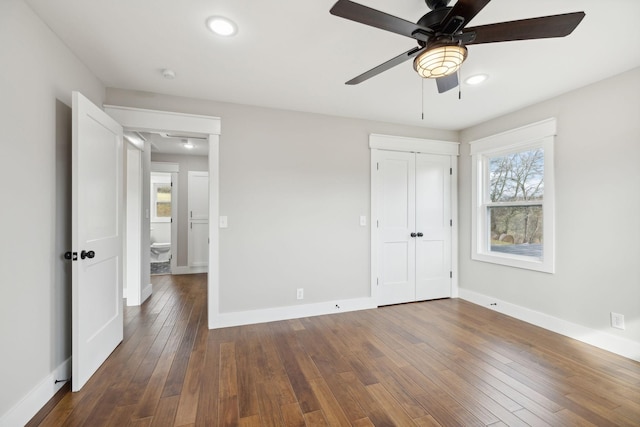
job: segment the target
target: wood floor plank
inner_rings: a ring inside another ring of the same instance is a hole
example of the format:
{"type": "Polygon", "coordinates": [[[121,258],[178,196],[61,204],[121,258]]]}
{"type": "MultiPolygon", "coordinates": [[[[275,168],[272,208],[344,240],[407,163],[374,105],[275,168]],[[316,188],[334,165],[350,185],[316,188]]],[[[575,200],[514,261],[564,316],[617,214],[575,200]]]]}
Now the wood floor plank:
{"type": "MultiPolygon", "coordinates": [[[[179,401],[180,395],[165,397],[160,399],[158,406],[151,422],[151,426],[155,427],[170,426],[174,426],[175,416],[179,401]]],[[[182,423],[177,425],[183,425],[182,423]]]]}
{"type": "Polygon", "coordinates": [[[153,276],[154,294],[140,307],[125,307],[125,339],[80,391],[72,394],[66,386],[26,425],[30,426],[234,426],[296,426],[327,425],[378,426],[406,425],[431,426],[459,425],[464,426],[640,426],[640,364],[503,315],[498,312],[454,298],[325,316],[208,330],[206,275],[153,276]]]}

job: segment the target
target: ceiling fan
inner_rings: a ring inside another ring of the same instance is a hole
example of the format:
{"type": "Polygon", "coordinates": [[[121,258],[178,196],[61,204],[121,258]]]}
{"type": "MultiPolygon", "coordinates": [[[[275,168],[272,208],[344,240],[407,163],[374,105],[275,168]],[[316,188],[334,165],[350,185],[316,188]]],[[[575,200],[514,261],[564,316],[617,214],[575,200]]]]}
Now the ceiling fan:
{"type": "Polygon", "coordinates": [[[414,57],[414,68],[423,78],[435,78],[439,94],[458,86],[458,77],[456,72],[467,56],[467,45],[521,40],[562,37],[569,35],[578,25],[585,16],[585,12],[577,12],[497,23],[467,28],[467,24],[488,4],[490,0],[458,0],[453,7],[448,6],[451,0],[424,0],[431,10],[414,23],[348,0],[338,0],[329,12],[333,15],[415,39],[419,45],[346,82],[349,86],[358,84],[414,57]]]}

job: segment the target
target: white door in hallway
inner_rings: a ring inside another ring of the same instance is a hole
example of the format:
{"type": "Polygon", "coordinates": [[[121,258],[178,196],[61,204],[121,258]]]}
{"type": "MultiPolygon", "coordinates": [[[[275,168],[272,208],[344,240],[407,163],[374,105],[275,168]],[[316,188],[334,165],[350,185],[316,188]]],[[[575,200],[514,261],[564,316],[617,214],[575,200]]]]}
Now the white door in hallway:
{"type": "Polygon", "coordinates": [[[384,305],[451,297],[452,242],[451,217],[451,156],[379,150],[375,152],[375,168],[372,179],[375,200],[377,244],[375,283],[377,304],[384,305]]]}
{"type": "Polygon", "coordinates": [[[123,201],[123,129],[118,123],[78,92],[73,92],[72,182],[72,390],[78,392],[123,339],[122,257],[123,253],[122,235],[123,201]]]}
{"type": "Polygon", "coordinates": [[[189,171],[188,176],[188,207],[189,213],[188,258],[188,263],[190,267],[203,267],[208,265],[209,223],[209,214],[208,210],[209,194],[209,173],[205,171],[189,171]]]}

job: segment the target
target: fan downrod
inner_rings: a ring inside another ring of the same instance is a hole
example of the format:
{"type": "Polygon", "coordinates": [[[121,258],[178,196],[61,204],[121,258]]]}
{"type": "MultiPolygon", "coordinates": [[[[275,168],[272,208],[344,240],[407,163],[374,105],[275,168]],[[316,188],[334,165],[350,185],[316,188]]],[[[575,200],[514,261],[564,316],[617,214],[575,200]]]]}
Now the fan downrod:
{"type": "Polygon", "coordinates": [[[447,7],[451,0],[425,0],[426,5],[430,8],[428,9],[435,10],[447,7]]]}

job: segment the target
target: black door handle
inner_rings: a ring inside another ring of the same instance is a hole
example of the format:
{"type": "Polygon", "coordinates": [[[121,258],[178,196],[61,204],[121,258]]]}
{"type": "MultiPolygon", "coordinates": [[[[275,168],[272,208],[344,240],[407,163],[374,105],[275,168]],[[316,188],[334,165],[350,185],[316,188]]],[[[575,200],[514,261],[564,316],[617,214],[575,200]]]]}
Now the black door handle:
{"type": "Polygon", "coordinates": [[[414,232],[413,232],[409,235],[414,238],[418,235],[414,232]]]}
{"type": "Polygon", "coordinates": [[[95,254],[95,252],[93,251],[88,251],[82,250],[81,255],[80,254],[81,259],[90,258],[90,259],[94,258],[95,254]]]}
{"type": "Polygon", "coordinates": [[[422,232],[418,232],[417,235],[417,237],[423,237],[424,236],[422,232]]]}

